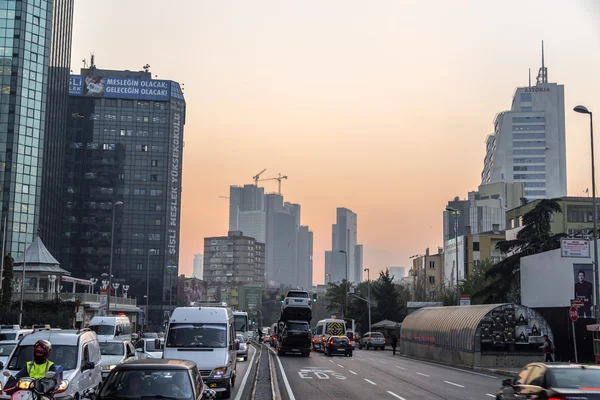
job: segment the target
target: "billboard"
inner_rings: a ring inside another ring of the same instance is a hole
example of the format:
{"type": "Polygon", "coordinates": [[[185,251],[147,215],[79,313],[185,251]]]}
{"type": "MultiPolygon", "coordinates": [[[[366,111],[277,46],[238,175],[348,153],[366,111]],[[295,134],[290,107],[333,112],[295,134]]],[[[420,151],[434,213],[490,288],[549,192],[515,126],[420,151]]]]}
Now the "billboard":
{"type": "MultiPolygon", "coordinates": [[[[456,274],[455,270],[456,260],[456,246],[455,239],[450,239],[445,242],[444,251],[444,275],[445,283],[451,285],[456,285],[456,274]]],[[[459,280],[465,280],[465,236],[458,236],[458,264],[459,280]]]]}
{"type": "Polygon", "coordinates": [[[590,256],[589,240],[581,239],[562,238],[561,241],[561,253],[562,257],[570,257],[585,258],[589,258],[590,256]]]}
{"type": "Polygon", "coordinates": [[[139,78],[113,77],[96,76],[88,75],[71,75],[69,83],[69,96],[105,98],[136,99],[142,100],[167,101],[170,99],[170,81],[139,78]]]}
{"type": "Polygon", "coordinates": [[[593,314],[592,307],[594,299],[593,298],[593,284],[589,281],[593,279],[593,268],[592,264],[573,264],[574,286],[574,299],[579,300],[583,302],[583,306],[578,307],[579,318],[593,318],[593,314]]]}
{"type": "Polygon", "coordinates": [[[239,310],[257,309],[261,309],[262,297],[262,287],[254,287],[244,286],[239,288],[239,310]]]}

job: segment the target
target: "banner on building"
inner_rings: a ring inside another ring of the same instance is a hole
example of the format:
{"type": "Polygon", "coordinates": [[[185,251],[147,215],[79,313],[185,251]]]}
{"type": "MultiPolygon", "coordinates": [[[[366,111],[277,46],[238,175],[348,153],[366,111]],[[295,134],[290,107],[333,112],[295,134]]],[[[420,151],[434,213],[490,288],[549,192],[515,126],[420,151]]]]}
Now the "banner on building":
{"type": "Polygon", "coordinates": [[[561,241],[561,257],[590,258],[590,253],[589,240],[582,239],[563,238],[561,241]]]}
{"type": "Polygon", "coordinates": [[[139,99],[140,100],[169,101],[170,97],[170,81],[166,80],[158,80],[138,78],[94,76],[92,75],[71,75],[69,85],[69,95],[74,96],[104,98],[139,99]]]}
{"type": "Polygon", "coordinates": [[[593,268],[592,264],[573,264],[574,282],[574,300],[579,300],[579,303],[584,303],[578,309],[579,318],[593,318],[593,313],[591,308],[593,304],[593,285],[591,282],[593,279],[593,268]]]}

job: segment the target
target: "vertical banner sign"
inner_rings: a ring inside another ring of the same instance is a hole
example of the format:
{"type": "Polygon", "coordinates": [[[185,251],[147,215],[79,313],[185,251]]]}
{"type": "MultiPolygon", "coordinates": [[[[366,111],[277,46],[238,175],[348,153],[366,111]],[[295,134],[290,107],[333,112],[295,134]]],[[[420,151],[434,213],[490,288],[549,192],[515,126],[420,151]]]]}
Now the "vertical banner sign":
{"type": "Polygon", "coordinates": [[[181,172],[183,133],[183,107],[179,102],[173,101],[171,104],[171,121],[169,155],[168,195],[167,222],[168,256],[170,263],[178,266],[180,206],[181,202],[180,196],[181,182],[180,170],[181,172]]]}

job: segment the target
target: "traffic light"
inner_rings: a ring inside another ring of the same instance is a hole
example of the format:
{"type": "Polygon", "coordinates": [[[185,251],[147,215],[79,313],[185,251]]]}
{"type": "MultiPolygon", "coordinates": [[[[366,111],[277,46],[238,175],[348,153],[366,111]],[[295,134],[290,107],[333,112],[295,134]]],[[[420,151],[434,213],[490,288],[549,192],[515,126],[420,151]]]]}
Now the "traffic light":
{"type": "Polygon", "coordinates": [[[257,324],[256,323],[253,319],[252,324],[253,325],[257,324]]]}
{"type": "Polygon", "coordinates": [[[316,303],[317,301],[317,293],[313,293],[312,298],[313,303],[316,303]]]}

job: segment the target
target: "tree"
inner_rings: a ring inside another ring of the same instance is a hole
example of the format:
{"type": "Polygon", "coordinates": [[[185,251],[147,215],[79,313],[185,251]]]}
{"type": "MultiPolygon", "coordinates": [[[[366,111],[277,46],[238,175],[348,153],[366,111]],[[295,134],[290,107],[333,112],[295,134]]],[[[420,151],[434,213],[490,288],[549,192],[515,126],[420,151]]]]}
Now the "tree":
{"type": "MultiPolygon", "coordinates": [[[[347,280],[343,280],[342,282],[338,284],[330,282],[325,294],[325,298],[327,303],[327,310],[330,312],[339,312],[341,317],[342,313],[343,315],[344,306],[346,303],[346,294],[350,289],[352,285],[347,280]]],[[[350,300],[348,298],[348,303],[350,300]]]]}
{"type": "Polygon", "coordinates": [[[403,320],[406,315],[406,304],[401,304],[398,290],[393,281],[394,277],[390,275],[389,269],[387,267],[385,271],[381,271],[377,283],[372,289],[372,294],[376,301],[376,305],[374,314],[372,318],[375,322],[387,319],[399,322],[403,320]]]}
{"type": "Polygon", "coordinates": [[[543,199],[530,211],[523,216],[523,228],[517,233],[517,239],[499,242],[496,247],[507,257],[489,268],[485,275],[489,280],[482,289],[473,294],[472,298],[481,303],[502,303],[509,302],[520,303],[520,258],[527,256],[560,248],[560,240],[566,234],[552,234],[551,229],[552,214],[563,212],[557,199],[543,199]]]}
{"type": "MultiPolygon", "coordinates": [[[[472,274],[462,281],[460,292],[463,294],[471,295],[484,291],[493,280],[487,276],[488,271],[492,268],[493,264],[489,259],[486,259],[474,266],[472,274]]],[[[471,304],[479,304],[479,298],[471,299],[471,304]]]]}
{"type": "Polygon", "coordinates": [[[13,269],[14,259],[9,254],[4,257],[4,264],[2,285],[2,289],[0,303],[0,308],[7,310],[10,308],[12,301],[12,293],[13,289],[12,285],[13,281],[13,269]]]}

